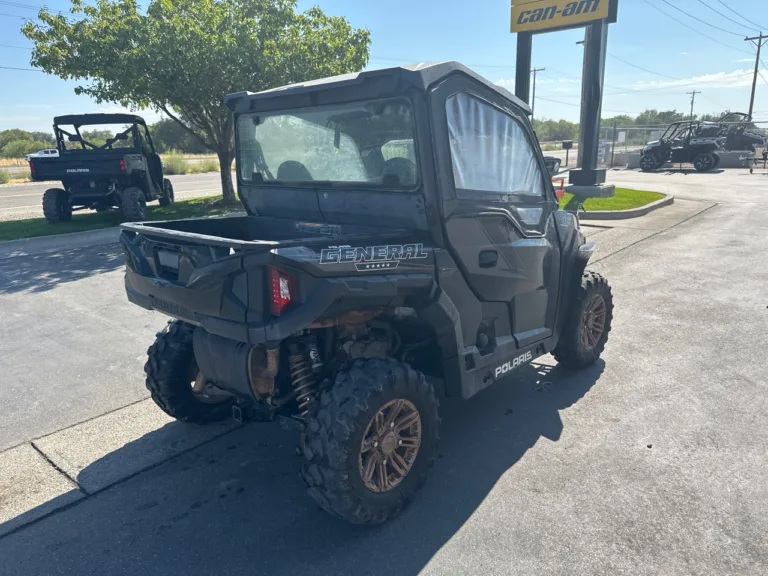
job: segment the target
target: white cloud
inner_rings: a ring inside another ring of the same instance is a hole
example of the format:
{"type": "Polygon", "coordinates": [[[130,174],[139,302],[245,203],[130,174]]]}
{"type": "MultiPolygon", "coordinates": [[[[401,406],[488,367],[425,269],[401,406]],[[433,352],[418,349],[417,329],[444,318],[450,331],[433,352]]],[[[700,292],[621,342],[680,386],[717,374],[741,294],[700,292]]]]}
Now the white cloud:
{"type": "Polygon", "coordinates": [[[752,62],[754,62],[754,58],[742,58],[736,61],[739,63],[752,62]]]}
{"type": "Polygon", "coordinates": [[[682,56],[686,56],[690,54],[689,53],[684,51],[685,52],[680,52],[681,57],[682,56]]]}
{"type": "Polygon", "coordinates": [[[502,79],[495,81],[495,84],[507,88],[513,88],[515,84],[515,79],[511,78],[513,79],[502,79]]]}
{"type": "Polygon", "coordinates": [[[41,118],[34,116],[0,116],[0,122],[7,122],[11,123],[18,122],[25,122],[38,120],[41,118]]]}
{"type": "MultiPolygon", "coordinates": [[[[741,88],[747,86],[751,86],[752,82],[753,71],[749,70],[738,70],[731,72],[720,72],[685,78],[677,80],[658,80],[637,82],[628,88],[638,90],[646,89],[684,87],[701,85],[702,87],[715,88],[741,88]]],[[[763,75],[768,71],[764,70],[763,75]]]]}
{"type": "Polygon", "coordinates": [[[49,109],[53,107],[52,105],[44,104],[16,104],[15,106],[16,108],[31,109],[49,109]]]}

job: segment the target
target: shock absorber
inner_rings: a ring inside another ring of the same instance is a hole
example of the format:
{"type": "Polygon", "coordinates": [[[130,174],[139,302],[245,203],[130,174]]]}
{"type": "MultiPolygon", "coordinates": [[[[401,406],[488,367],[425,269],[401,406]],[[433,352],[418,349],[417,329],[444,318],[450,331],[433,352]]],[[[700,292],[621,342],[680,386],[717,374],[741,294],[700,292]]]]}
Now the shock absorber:
{"type": "Polygon", "coordinates": [[[306,350],[304,343],[294,343],[289,345],[289,368],[297,402],[299,409],[300,415],[305,418],[307,414],[310,402],[316,395],[316,379],[310,363],[308,360],[306,350]]]}

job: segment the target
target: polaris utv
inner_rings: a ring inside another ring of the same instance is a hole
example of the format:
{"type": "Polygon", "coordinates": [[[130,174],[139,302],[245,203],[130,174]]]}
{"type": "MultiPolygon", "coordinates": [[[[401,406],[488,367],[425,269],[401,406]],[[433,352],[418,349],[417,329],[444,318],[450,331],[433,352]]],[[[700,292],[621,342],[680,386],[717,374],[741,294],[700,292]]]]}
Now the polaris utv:
{"type": "Polygon", "coordinates": [[[747,114],[736,112],[732,112],[725,115],[716,122],[721,128],[720,135],[726,138],[724,149],[730,151],[746,151],[754,153],[759,148],[765,147],[766,143],[766,138],[748,129],[755,128],[747,114]]]}
{"type": "Polygon", "coordinates": [[[43,195],[43,210],[45,218],[51,223],[71,220],[73,211],[87,209],[102,211],[115,207],[122,209],[124,220],[137,221],[146,219],[146,202],[158,200],[161,206],[171,205],[175,199],[171,182],[163,176],[162,162],[155,149],[145,122],[141,117],[130,114],[85,114],[54,117],[54,129],[59,153],[57,157],[32,157],[29,162],[32,178],[36,181],[60,180],[64,187],[48,189],[43,195]],[[115,134],[104,142],[90,142],[80,128],[115,124],[119,127],[115,134]]]}
{"type": "Polygon", "coordinates": [[[698,122],[685,121],[671,124],[658,141],[653,141],[646,144],[641,153],[640,166],[643,171],[649,172],[653,171],[667,163],[692,163],[695,169],[700,172],[706,172],[716,169],[720,162],[720,157],[717,153],[723,146],[725,138],[720,136],[719,132],[713,135],[706,133],[706,126],[702,134],[702,125],[698,122]]]}
{"type": "Polygon", "coordinates": [[[453,61],[361,72],[256,93],[240,92],[225,98],[235,118],[238,192],[248,215],[122,225],[121,241],[126,257],[125,287],[130,302],[174,317],[149,349],[145,383],[162,411],[184,422],[206,423],[233,415],[238,419],[278,417],[300,429],[300,451],[304,459],[302,474],[313,500],[330,513],[353,523],[378,523],[395,516],[423,485],[437,453],[439,397],[469,398],[545,354],[552,353],[561,365],[574,369],[595,363],[606,345],[613,315],[612,291],[602,275],[584,270],[596,244],[586,242],[575,215],[560,210],[530,119],[530,108],[510,93],[453,61]]]}

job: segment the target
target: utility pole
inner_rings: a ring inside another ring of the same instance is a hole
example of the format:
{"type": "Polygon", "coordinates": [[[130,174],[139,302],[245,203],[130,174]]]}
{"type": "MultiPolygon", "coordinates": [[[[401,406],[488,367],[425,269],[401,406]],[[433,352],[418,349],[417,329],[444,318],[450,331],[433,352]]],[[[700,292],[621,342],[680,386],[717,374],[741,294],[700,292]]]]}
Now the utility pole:
{"type": "Polygon", "coordinates": [[[530,70],[533,75],[533,85],[532,94],[531,107],[532,113],[531,118],[534,119],[535,105],[536,83],[537,72],[541,72],[545,71],[545,68],[540,68],[538,69],[534,68],[530,70]]]}
{"type": "Polygon", "coordinates": [[[748,120],[751,121],[754,107],[754,103],[757,81],[759,70],[761,49],[764,40],[768,40],[768,35],[763,35],[762,31],[758,37],[745,38],[745,41],[755,42],[757,46],[754,74],[748,116],[748,120]]]}
{"type": "Polygon", "coordinates": [[[694,91],[686,93],[687,95],[691,95],[691,106],[690,121],[693,122],[694,116],[694,108],[695,98],[697,94],[701,94],[701,91],[692,90],[694,91]]]}

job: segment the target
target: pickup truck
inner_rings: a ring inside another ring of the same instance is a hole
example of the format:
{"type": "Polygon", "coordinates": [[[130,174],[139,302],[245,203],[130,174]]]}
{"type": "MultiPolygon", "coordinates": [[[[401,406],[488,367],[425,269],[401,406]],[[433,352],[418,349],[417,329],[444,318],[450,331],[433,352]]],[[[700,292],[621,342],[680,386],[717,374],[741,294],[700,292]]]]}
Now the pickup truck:
{"type": "Polygon", "coordinates": [[[225,98],[235,120],[238,191],[247,215],[122,225],[121,242],[126,258],[125,288],[130,302],[173,318],[149,348],[145,368],[146,384],[156,405],[176,419],[203,424],[224,418],[278,418],[299,429],[302,474],[311,497],[326,511],[351,523],[377,524],[395,516],[423,485],[437,452],[440,397],[466,398],[522,369],[538,357],[552,352],[560,364],[578,369],[596,362],[606,345],[614,308],[610,286],[600,274],[584,270],[596,244],[586,242],[575,215],[559,210],[546,163],[531,126],[528,105],[455,61],[368,71],[256,93],[240,92],[225,98]]]}

